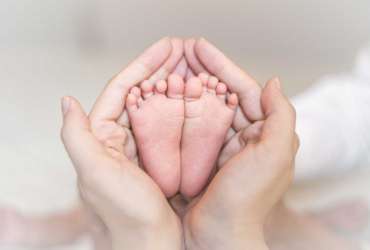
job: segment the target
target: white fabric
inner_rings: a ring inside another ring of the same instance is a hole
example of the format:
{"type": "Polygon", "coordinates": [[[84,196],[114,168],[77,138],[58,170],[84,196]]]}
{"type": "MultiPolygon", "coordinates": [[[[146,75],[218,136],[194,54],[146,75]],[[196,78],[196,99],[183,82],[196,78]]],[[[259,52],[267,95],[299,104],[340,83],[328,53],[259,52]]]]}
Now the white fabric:
{"type": "Polygon", "coordinates": [[[360,53],[357,59],[356,65],[352,72],[341,75],[325,77],[301,94],[293,98],[293,103],[297,111],[297,132],[300,136],[301,146],[297,156],[296,165],[296,181],[315,178],[319,176],[337,174],[354,167],[363,166],[370,167],[370,52],[370,48],[360,53]]]}

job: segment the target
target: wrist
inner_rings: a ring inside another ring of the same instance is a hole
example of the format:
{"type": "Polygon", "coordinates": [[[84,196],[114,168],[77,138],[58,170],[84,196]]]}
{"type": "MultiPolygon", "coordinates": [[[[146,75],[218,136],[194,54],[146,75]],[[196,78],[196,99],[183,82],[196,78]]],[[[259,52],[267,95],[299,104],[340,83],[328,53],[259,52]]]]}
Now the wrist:
{"type": "Polygon", "coordinates": [[[269,249],[264,239],[263,234],[249,233],[246,230],[245,233],[241,235],[242,234],[226,234],[221,236],[213,235],[213,237],[203,236],[198,236],[190,238],[189,239],[187,235],[186,244],[186,249],[191,250],[206,250],[210,249],[215,250],[223,250],[227,249],[240,250],[267,250],[269,249]]]}
{"type": "Polygon", "coordinates": [[[242,221],[244,220],[236,215],[234,218],[227,218],[222,216],[215,217],[203,214],[201,215],[194,213],[185,218],[185,224],[184,231],[187,249],[192,250],[209,250],[207,249],[218,250],[230,249],[237,250],[267,250],[268,248],[265,242],[263,226],[263,223],[251,222],[242,221]]]}
{"type": "Polygon", "coordinates": [[[133,225],[124,225],[116,230],[111,231],[111,235],[112,245],[113,250],[146,250],[152,249],[175,250],[183,250],[183,245],[182,228],[181,223],[177,217],[174,214],[160,220],[158,223],[154,224],[137,227],[133,225]]]}
{"type": "Polygon", "coordinates": [[[247,235],[243,240],[239,241],[239,243],[236,247],[238,248],[232,248],[235,249],[239,249],[258,250],[267,250],[269,249],[265,241],[263,230],[258,229],[258,231],[252,230],[248,232],[249,231],[246,231],[246,235],[247,235]]]}

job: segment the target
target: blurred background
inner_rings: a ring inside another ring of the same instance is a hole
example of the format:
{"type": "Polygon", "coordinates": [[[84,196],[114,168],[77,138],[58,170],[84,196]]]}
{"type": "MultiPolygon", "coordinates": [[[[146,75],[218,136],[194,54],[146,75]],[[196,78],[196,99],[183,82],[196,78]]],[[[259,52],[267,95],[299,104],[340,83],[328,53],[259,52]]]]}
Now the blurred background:
{"type": "MultiPolygon", "coordinates": [[[[73,170],[59,139],[61,120],[59,101],[63,95],[72,95],[78,98],[88,111],[108,80],[150,44],[164,36],[203,36],[214,43],[262,84],[269,78],[276,75],[280,76],[289,95],[299,93],[323,75],[345,72],[352,69],[357,52],[368,45],[370,40],[370,0],[349,1],[325,0],[298,1],[294,0],[270,1],[235,0],[227,1],[164,1],[66,0],[60,1],[2,0],[0,10],[0,112],[1,116],[0,135],[0,205],[15,207],[31,213],[40,213],[58,211],[71,207],[77,200],[73,170]]],[[[362,170],[343,177],[316,181],[315,185],[309,184],[297,185],[288,196],[288,200],[293,207],[300,210],[310,209],[332,203],[344,197],[370,197],[369,189],[370,173],[362,170]]],[[[73,246],[52,249],[88,249],[89,242],[81,242],[73,246]]]]}

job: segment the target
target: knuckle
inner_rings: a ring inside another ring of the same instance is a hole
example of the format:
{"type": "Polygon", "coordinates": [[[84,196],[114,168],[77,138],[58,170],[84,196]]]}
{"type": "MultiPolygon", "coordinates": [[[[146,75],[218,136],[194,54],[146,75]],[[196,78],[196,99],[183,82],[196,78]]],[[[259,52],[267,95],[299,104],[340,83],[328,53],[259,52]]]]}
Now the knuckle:
{"type": "Polygon", "coordinates": [[[289,113],[294,119],[295,121],[296,115],[296,110],[294,106],[293,107],[292,103],[288,102],[288,109],[289,113]]]}
{"type": "Polygon", "coordinates": [[[294,140],[294,151],[297,152],[300,146],[300,141],[299,137],[297,133],[295,133],[294,140]]]}
{"type": "Polygon", "coordinates": [[[288,171],[288,175],[287,179],[289,186],[292,182],[293,184],[295,173],[294,168],[295,170],[294,164],[293,164],[289,172],[288,171]]]}

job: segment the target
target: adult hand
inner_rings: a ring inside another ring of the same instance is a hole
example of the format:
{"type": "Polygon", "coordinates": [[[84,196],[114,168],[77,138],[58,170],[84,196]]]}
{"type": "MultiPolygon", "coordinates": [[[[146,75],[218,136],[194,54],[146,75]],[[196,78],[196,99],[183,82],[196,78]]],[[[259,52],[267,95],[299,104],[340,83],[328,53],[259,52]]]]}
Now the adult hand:
{"type": "Polygon", "coordinates": [[[295,130],[295,112],[288,100],[281,92],[279,79],[272,79],[263,90],[261,98],[262,110],[266,120],[261,128],[261,135],[256,138],[256,132],[240,138],[250,141],[243,150],[226,162],[214,178],[201,198],[194,201],[184,219],[185,238],[188,249],[267,249],[263,237],[263,228],[267,215],[284,194],[292,180],[293,174],[294,159],[298,148],[298,140],[295,130]]]}
{"type": "Polygon", "coordinates": [[[215,76],[227,85],[231,92],[236,93],[238,96],[241,109],[237,113],[234,122],[234,128],[237,132],[255,121],[261,120],[264,118],[260,102],[261,92],[261,88],[254,79],[237,66],[218,49],[204,38],[196,39],[191,38],[186,40],[184,43],[184,52],[190,69],[196,74],[205,72],[215,76]]]}
{"type": "Polygon", "coordinates": [[[242,149],[245,145],[245,138],[251,135],[255,136],[260,132],[260,128],[263,124],[264,116],[261,106],[261,88],[257,82],[249,75],[235,64],[217,48],[209,42],[203,38],[197,39],[190,38],[184,41],[184,50],[188,65],[190,70],[196,74],[203,72],[214,75],[227,85],[230,90],[238,95],[239,105],[233,123],[233,127],[229,130],[224,149],[220,154],[219,158],[218,167],[222,166],[225,162],[242,149]]]}
{"type": "Polygon", "coordinates": [[[182,56],[182,40],[165,38],[153,45],[125,69],[112,79],[96,102],[88,118],[77,101],[71,97],[65,97],[62,102],[63,118],[62,139],[78,175],[78,183],[81,196],[85,204],[98,218],[104,225],[108,229],[114,249],[180,249],[182,244],[182,236],[181,227],[177,217],[169,205],[166,199],[158,187],[132,160],[136,158],[136,152],[124,113],[126,95],[131,87],[148,78],[155,81],[164,77],[176,67],[182,56]]]}

